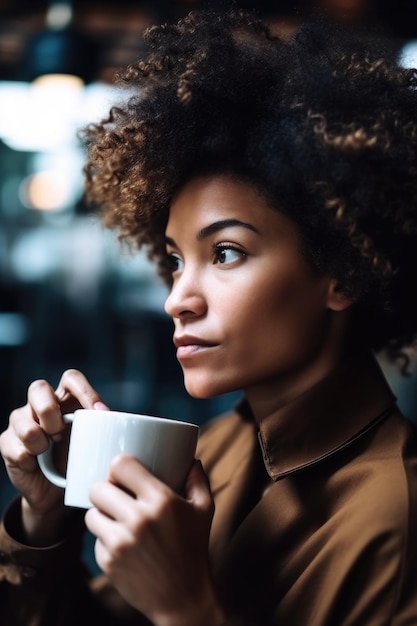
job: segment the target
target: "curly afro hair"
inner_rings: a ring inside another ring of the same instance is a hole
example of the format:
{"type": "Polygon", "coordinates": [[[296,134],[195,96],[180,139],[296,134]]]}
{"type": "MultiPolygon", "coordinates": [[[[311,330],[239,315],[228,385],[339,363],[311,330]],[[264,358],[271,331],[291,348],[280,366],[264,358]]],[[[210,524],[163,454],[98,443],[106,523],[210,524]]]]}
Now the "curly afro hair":
{"type": "Polygon", "coordinates": [[[276,38],[254,12],[234,10],[222,13],[195,11],[176,23],[150,27],[143,36],[147,50],[143,59],[120,75],[120,83],[129,88],[130,97],[111,110],[107,118],[84,129],[83,138],[87,151],[86,174],[86,198],[99,208],[105,225],[117,231],[121,240],[146,250],[168,283],[171,277],[166,265],[164,235],[170,203],[177,189],[193,175],[225,173],[253,183],[268,199],[272,208],[283,212],[296,222],[303,241],[306,257],[316,273],[329,273],[339,281],[340,289],[356,298],[356,330],[371,349],[395,352],[414,341],[417,330],[417,305],[411,295],[417,271],[417,71],[401,67],[382,44],[318,19],[305,23],[291,39],[276,38]]]}

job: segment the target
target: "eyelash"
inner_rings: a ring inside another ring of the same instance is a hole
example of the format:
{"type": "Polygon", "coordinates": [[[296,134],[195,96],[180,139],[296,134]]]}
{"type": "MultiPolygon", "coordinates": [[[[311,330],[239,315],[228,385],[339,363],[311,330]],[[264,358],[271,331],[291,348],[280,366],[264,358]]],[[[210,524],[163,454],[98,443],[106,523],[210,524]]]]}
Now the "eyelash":
{"type": "MultiPolygon", "coordinates": [[[[228,243],[223,242],[223,243],[214,244],[212,249],[213,255],[213,264],[220,263],[220,255],[226,251],[231,251],[237,254],[239,257],[243,258],[247,256],[247,253],[240,248],[235,245],[228,243]]],[[[166,256],[167,262],[169,266],[171,272],[174,273],[179,270],[179,264],[183,263],[183,261],[177,253],[173,252],[167,252],[166,256]]]]}
{"type": "Polygon", "coordinates": [[[220,261],[220,256],[224,251],[231,250],[242,258],[247,256],[247,253],[245,252],[239,247],[230,243],[224,243],[215,244],[213,247],[213,253],[215,261],[220,261]]]}
{"type": "Polygon", "coordinates": [[[171,273],[174,274],[179,269],[178,266],[181,261],[181,258],[175,253],[171,252],[171,253],[167,252],[166,254],[166,258],[167,264],[171,273]]]}

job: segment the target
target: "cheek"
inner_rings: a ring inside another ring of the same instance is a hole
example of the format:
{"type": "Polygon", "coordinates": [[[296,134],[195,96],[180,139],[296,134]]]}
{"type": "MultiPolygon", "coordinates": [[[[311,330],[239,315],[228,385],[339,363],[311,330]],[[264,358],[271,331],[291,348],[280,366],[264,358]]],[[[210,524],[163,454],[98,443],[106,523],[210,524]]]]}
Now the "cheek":
{"type": "Polygon", "coordinates": [[[327,310],[325,292],[319,282],[313,282],[309,279],[285,280],[278,278],[272,280],[260,282],[247,291],[244,298],[240,298],[235,309],[235,319],[236,325],[244,326],[248,341],[252,344],[256,342],[258,346],[262,345],[267,352],[277,350],[300,352],[305,345],[306,350],[317,342],[317,338],[321,336],[323,326],[327,317],[327,310]]]}
{"type": "Polygon", "coordinates": [[[264,280],[258,282],[253,287],[255,297],[265,310],[270,312],[278,317],[285,316],[308,319],[318,313],[327,310],[327,279],[314,277],[304,265],[289,263],[283,266],[279,266],[275,271],[271,270],[264,280]]]}
{"type": "Polygon", "coordinates": [[[273,278],[270,277],[256,281],[246,292],[245,302],[241,302],[241,308],[255,309],[257,313],[255,319],[276,320],[285,319],[287,315],[296,313],[304,299],[303,294],[304,289],[297,283],[285,277],[280,277],[279,275],[273,278]]]}

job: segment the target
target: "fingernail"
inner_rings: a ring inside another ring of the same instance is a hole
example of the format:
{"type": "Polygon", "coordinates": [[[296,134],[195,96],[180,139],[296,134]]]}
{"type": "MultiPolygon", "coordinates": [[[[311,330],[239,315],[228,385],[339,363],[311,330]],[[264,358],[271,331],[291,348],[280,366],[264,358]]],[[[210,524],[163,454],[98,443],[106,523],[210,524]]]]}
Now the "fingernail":
{"type": "Polygon", "coordinates": [[[103,402],[97,401],[99,402],[94,403],[94,409],[99,410],[109,410],[109,407],[105,404],[103,402]]]}
{"type": "Polygon", "coordinates": [[[62,433],[58,433],[51,435],[51,437],[50,437],[53,442],[58,443],[62,441],[63,439],[63,434],[62,433]]]}

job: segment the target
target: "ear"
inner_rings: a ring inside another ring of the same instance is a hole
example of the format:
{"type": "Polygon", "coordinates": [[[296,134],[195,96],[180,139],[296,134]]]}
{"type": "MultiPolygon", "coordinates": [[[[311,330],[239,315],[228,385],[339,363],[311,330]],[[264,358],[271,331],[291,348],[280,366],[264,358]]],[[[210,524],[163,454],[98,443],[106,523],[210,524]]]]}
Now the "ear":
{"type": "Polygon", "coordinates": [[[329,284],[328,291],[328,295],[327,304],[329,309],[335,311],[343,311],[347,309],[354,304],[357,300],[357,296],[350,296],[345,293],[341,288],[336,279],[331,279],[329,284]]]}

